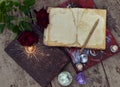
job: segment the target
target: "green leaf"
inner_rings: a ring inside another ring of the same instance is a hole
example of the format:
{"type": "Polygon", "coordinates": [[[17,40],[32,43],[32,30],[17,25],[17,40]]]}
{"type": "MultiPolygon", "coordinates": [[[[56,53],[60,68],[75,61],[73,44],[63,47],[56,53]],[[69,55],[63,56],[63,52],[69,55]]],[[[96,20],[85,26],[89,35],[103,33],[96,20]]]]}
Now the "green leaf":
{"type": "Polygon", "coordinates": [[[24,0],[23,3],[25,6],[29,8],[35,4],[35,0],[30,0],[32,1],[28,0],[24,0]]]}
{"type": "Polygon", "coordinates": [[[9,30],[13,30],[13,29],[15,25],[11,23],[9,23],[8,22],[7,27],[9,30]]]}
{"type": "Polygon", "coordinates": [[[6,11],[5,1],[3,1],[2,3],[1,1],[0,8],[1,12],[5,13],[6,11]]]}
{"type": "Polygon", "coordinates": [[[7,12],[12,10],[13,5],[13,1],[8,1],[10,0],[1,2],[0,6],[0,10],[4,13],[8,13],[7,12]]]}
{"type": "Polygon", "coordinates": [[[20,6],[20,3],[16,1],[12,3],[16,6],[20,6]]]}
{"type": "Polygon", "coordinates": [[[12,11],[13,6],[13,4],[14,6],[13,1],[6,1],[5,5],[6,11],[12,11]]]}
{"type": "Polygon", "coordinates": [[[5,21],[5,16],[1,11],[0,13],[0,23],[6,22],[5,21]]]}
{"type": "Polygon", "coordinates": [[[32,29],[30,23],[29,23],[25,21],[20,21],[19,26],[20,26],[24,29],[22,30],[30,30],[31,32],[32,29]]]}
{"type": "Polygon", "coordinates": [[[12,32],[19,34],[21,32],[19,28],[19,26],[15,25],[12,30],[12,32]]]}
{"type": "Polygon", "coordinates": [[[25,15],[29,15],[30,11],[30,9],[23,5],[21,5],[20,4],[19,9],[24,12],[25,15]]]}
{"type": "Polygon", "coordinates": [[[18,3],[18,0],[0,0],[0,24],[1,22],[0,27],[0,32],[3,32],[4,28],[5,27],[6,27],[10,30],[15,33],[19,33],[20,31],[27,30],[32,30],[31,27],[30,23],[29,23],[25,21],[22,21],[18,20],[20,21],[19,24],[20,25],[15,25],[10,21],[16,20],[15,16],[13,16],[9,14],[6,14],[12,12],[13,11],[17,11],[18,7],[20,11],[21,10],[25,15],[26,16],[24,17],[29,16],[30,10],[30,8],[34,5],[35,1],[36,0],[30,0],[32,1],[28,0],[23,0],[23,1],[22,5],[19,1],[18,3]],[[5,23],[4,25],[2,24],[5,23]]]}
{"type": "Polygon", "coordinates": [[[15,19],[15,17],[10,15],[6,15],[5,21],[8,23],[12,22],[11,21],[15,19]]]}
{"type": "Polygon", "coordinates": [[[19,33],[21,32],[19,26],[15,25],[11,23],[9,23],[8,25],[7,23],[7,28],[14,33],[20,34],[19,33]]]}
{"type": "Polygon", "coordinates": [[[4,31],[5,24],[0,24],[0,34],[3,33],[3,29],[4,31]]]}
{"type": "Polygon", "coordinates": [[[0,5],[1,3],[5,0],[0,0],[0,5]]]}

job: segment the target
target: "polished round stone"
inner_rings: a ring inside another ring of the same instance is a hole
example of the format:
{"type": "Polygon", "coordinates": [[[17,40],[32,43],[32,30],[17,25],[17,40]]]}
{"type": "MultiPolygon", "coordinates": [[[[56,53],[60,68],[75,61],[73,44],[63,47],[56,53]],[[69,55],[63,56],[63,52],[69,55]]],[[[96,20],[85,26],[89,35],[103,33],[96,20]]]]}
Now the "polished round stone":
{"type": "Polygon", "coordinates": [[[81,54],[80,61],[82,63],[87,63],[88,62],[88,58],[87,54],[81,54]]]}
{"type": "Polygon", "coordinates": [[[110,48],[111,52],[115,53],[116,52],[118,51],[118,46],[116,45],[111,45],[110,48]]]}
{"type": "Polygon", "coordinates": [[[71,84],[72,80],[73,79],[71,74],[69,72],[65,71],[61,72],[58,76],[58,80],[59,84],[63,86],[67,86],[71,84]]]}
{"type": "Polygon", "coordinates": [[[78,71],[82,71],[83,69],[83,65],[81,63],[77,63],[79,64],[76,64],[76,66],[78,70],[78,71]]]}

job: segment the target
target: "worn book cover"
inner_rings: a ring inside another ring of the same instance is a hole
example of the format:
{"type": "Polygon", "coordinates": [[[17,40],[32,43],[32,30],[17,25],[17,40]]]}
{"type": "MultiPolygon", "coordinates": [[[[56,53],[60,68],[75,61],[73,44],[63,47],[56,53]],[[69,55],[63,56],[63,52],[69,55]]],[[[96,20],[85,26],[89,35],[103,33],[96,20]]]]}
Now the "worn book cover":
{"type": "Polygon", "coordinates": [[[47,86],[52,79],[58,74],[69,61],[68,56],[66,56],[65,52],[61,51],[59,48],[53,47],[48,47],[43,45],[43,36],[41,32],[39,31],[38,27],[34,26],[32,26],[34,31],[39,34],[39,43],[38,43],[34,46],[36,46],[36,52],[32,54],[27,54],[24,47],[19,44],[17,40],[12,41],[5,49],[5,50],[8,54],[9,55],[10,55],[13,60],[15,60],[18,65],[19,65],[31,76],[43,87],[47,86]]]}

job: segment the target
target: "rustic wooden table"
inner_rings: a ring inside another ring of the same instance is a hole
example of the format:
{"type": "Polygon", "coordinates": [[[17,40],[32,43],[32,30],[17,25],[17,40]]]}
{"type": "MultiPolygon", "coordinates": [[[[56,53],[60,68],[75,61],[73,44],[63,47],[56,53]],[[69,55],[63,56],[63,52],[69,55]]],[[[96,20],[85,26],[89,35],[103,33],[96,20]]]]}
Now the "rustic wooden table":
{"type": "MultiPolygon", "coordinates": [[[[7,30],[5,30],[3,34],[0,35],[0,87],[42,87],[34,80],[19,66],[5,53],[4,49],[13,39],[13,33],[7,30]]],[[[87,78],[87,84],[85,85],[78,85],[74,80],[72,83],[69,87],[120,87],[120,52],[112,57],[104,61],[89,69],[85,71],[85,74],[87,78]]],[[[95,3],[98,8],[102,8],[107,9],[107,24],[110,28],[112,33],[116,39],[120,47],[120,0],[94,0],[95,3]]],[[[42,8],[44,5],[44,7],[49,6],[56,6],[61,3],[62,3],[67,0],[36,0],[36,5],[35,3],[34,9],[38,10],[42,8]]],[[[57,76],[51,83],[48,87],[63,87],[59,85],[57,81],[57,76]]],[[[64,69],[70,72],[74,76],[75,76],[75,72],[71,64],[70,64],[64,69]]]]}

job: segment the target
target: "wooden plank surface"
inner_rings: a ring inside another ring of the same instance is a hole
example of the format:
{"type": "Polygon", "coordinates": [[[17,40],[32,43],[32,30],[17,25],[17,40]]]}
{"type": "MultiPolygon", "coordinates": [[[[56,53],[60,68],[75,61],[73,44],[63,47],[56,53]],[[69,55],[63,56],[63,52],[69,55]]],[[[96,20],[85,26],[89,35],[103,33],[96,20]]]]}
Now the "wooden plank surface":
{"type": "MultiPolygon", "coordinates": [[[[42,87],[34,80],[19,66],[4,52],[4,48],[13,40],[13,36],[14,34],[6,30],[5,30],[3,34],[0,35],[0,87],[42,87]]],[[[106,60],[102,63],[95,66],[91,68],[86,71],[85,70],[85,74],[87,78],[87,85],[81,86],[83,85],[78,85],[74,80],[72,83],[69,87],[120,87],[120,82],[119,84],[120,78],[120,54],[116,54],[115,56],[111,57],[111,58],[106,60]]],[[[120,46],[120,0],[94,0],[95,3],[98,8],[104,8],[108,10],[108,17],[107,22],[109,26],[110,27],[112,32],[119,44],[120,46]]],[[[44,7],[49,6],[56,6],[61,3],[67,0],[36,0],[36,5],[35,3],[34,8],[38,10],[42,8],[44,5],[44,7]]],[[[74,70],[71,64],[70,64],[65,68],[65,70],[70,71],[73,77],[76,75],[74,70]]],[[[59,85],[57,81],[57,76],[48,87],[63,87],[59,85]]]]}
{"type": "MultiPolygon", "coordinates": [[[[84,72],[86,76],[87,82],[87,84],[85,85],[79,85],[75,80],[76,72],[75,72],[73,67],[70,63],[65,69],[65,71],[69,71],[72,75],[73,77],[73,81],[71,85],[67,87],[109,87],[109,85],[106,79],[106,77],[104,73],[104,71],[101,64],[99,64],[89,69],[84,72]]],[[[52,87],[63,87],[59,85],[57,81],[57,76],[52,82],[52,87]]]]}
{"type": "MultiPolygon", "coordinates": [[[[107,9],[109,14],[108,17],[107,21],[108,25],[111,29],[112,33],[116,39],[119,44],[120,47],[120,0],[94,0],[96,4],[97,7],[100,8],[105,8],[107,9]],[[99,4],[100,3],[102,4],[99,4]]],[[[105,60],[107,61],[103,61],[103,66],[105,69],[105,73],[106,71],[107,76],[110,86],[111,87],[120,87],[120,81],[119,83],[120,79],[120,53],[119,53],[115,55],[111,57],[112,58],[105,60]]]]}

